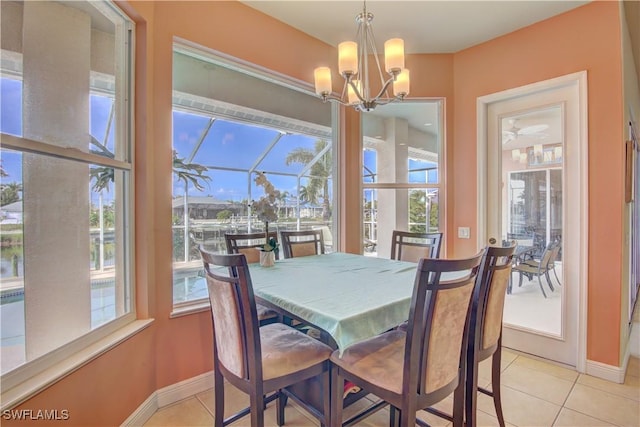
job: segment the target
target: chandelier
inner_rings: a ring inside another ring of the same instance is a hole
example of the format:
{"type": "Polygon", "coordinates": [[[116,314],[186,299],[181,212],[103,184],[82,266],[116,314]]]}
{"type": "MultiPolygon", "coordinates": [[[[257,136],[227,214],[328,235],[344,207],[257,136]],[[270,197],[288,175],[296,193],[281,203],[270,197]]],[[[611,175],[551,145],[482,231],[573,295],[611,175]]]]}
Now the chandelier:
{"type": "Polygon", "coordinates": [[[367,11],[365,1],[363,11],[356,16],[358,27],[356,36],[357,42],[347,41],[338,44],[339,58],[339,71],[345,81],[342,93],[339,98],[332,95],[331,71],[329,67],[319,67],[314,70],[315,92],[322,98],[323,102],[332,101],[345,105],[354,106],[357,111],[372,111],[376,106],[398,101],[402,101],[409,92],[409,70],[404,68],[404,41],[398,37],[386,41],[384,45],[385,53],[385,70],[389,77],[385,80],[376,48],[372,25],[373,14],[367,11]],[[382,84],[380,90],[373,98],[369,78],[369,62],[373,58],[382,84]],[[388,95],[389,86],[393,87],[393,97],[388,95]]]}

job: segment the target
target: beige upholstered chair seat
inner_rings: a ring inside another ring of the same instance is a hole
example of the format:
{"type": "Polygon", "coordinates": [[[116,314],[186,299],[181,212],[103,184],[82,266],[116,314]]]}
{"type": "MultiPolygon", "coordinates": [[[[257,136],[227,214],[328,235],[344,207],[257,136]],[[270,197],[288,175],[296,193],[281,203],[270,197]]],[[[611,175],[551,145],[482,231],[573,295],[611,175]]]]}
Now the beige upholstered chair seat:
{"type": "Polygon", "coordinates": [[[268,308],[267,307],[260,304],[256,304],[256,305],[258,320],[262,322],[262,321],[273,318],[274,317],[278,315],[275,311],[268,308]]]}
{"type": "Polygon", "coordinates": [[[322,362],[330,356],[333,350],[328,346],[314,339],[295,329],[280,323],[275,323],[260,327],[260,333],[263,376],[264,380],[280,377],[302,370],[322,362]]]}
{"type": "Polygon", "coordinates": [[[375,385],[395,393],[401,394],[405,349],[406,332],[393,330],[346,348],[341,358],[336,350],[332,355],[331,360],[334,364],[347,369],[354,374],[367,379],[375,385]]]}

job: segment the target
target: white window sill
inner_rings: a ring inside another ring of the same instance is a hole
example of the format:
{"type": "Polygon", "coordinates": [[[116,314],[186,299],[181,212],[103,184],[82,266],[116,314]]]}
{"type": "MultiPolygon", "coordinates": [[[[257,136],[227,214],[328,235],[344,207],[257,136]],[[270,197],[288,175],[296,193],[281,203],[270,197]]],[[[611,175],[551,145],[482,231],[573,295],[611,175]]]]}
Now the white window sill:
{"type": "Polygon", "coordinates": [[[153,319],[135,320],[96,342],[84,348],[58,363],[8,389],[3,389],[1,395],[2,411],[12,408],[21,403],[98,357],[149,326],[153,321],[153,319]]]}
{"type": "Polygon", "coordinates": [[[188,302],[181,303],[174,305],[173,309],[169,317],[171,318],[175,318],[202,312],[209,311],[210,309],[210,303],[208,299],[200,299],[188,302]]]}

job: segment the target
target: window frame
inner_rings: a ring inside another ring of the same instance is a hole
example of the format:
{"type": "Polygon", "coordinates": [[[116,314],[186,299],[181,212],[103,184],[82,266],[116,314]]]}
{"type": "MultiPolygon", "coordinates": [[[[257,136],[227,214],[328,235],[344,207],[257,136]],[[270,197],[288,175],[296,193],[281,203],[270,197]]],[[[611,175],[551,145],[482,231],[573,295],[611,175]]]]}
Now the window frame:
{"type": "MultiPolygon", "coordinates": [[[[438,136],[438,177],[436,183],[413,183],[409,182],[403,183],[381,183],[377,182],[377,178],[372,182],[365,182],[361,173],[361,189],[363,196],[365,190],[425,190],[434,189],[438,191],[438,213],[439,223],[438,229],[442,232],[446,230],[446,214],[445,210],[446,190],[446,152],[445,121],[444,117],[446,109],[445,98],[412,98],[402,101],[405,103],[419,103],[432,102],[438,104],[438,129],[440,129],[438,136]]],[[[365,138],[375,144],[378,140],[372,137],[363,137],[363,143],[365,138]]],[[[361,223],[364,227],[364,209],[361,209],[361,223]]],[[[446,240],[442,242],[443,250],[441,253],[446,253],[446,240]]],[[[376,154],[376,163],[379,164],[379,159],[376,154]]],[[[411,158],[409,155],[407,161],[411,158]]],[[[361,171],[364,172],[364,166],[361,171]]],[[[408,175],[406,180],[409,181],[408,175]]]]}
{"type": "MultiPolygon", "coordinates": [[[[2,148],[24,153],[29,153],[125,171],[128,181],[123,187],[124,192],[118,204],[123,213],[124,223],[121,231],[123,252],[122,278],[128,284],[125,297],[128,302],[128,312],[91,330],[85,334],[21,365],[1,375],[2,389],[2,410],[13,407],[112,348],[151,324],[153,319],[137,321],[135,270],[135,212],[134,121],[134,55],[135,22],[111,1],[105,0],[101,2],[92,2],[92,6],[114,21],[116,38],[114,60],[120,64],[114,72],[114,77],[120,84],[115,85],[114,92],[108,94],[116,99],[115,118],[120,124],[115,131],[115,159],[74,148],[68,148],[1,132],[2,148]]],[[[22,80],[22,76],[14,73],[2,73],[3,78],[22,80]]],[[[92,88],[89,94],[100,93],[92,88]]]]}
{"type": "MultiPolygon", "coordinates": [[[[173,42],[173,53],[184,54],[199,60],[220,65],[237,72],[311,96],[315,96],[315,91],[311,85],[293,79],[286,76],[218,51],[213,51],[188,40],[175,36],[173,42]]],[[[332,229],[335,236],[339,236],[339,178],[338,174],[339,138],[339,107],[331,102],[331,128],[330,132],[331,152],[333,160],[330,192],[333,196],[333,202],[332,229]]],[[[172,296],[172,310],[169,318],[174,318],[209,310],[208,298],[200,298],[184,301],[174,302],[172,296]]],[[[211,117],[215,115],[210,111],[205,111],[176,103],[174,91],[174,100],[172,104],[172,110],[211,117]]],[[[222,115],[215,118],[242,123],[237,117],[222,115]]],[[[340,239],[334,238],[334,251],[340,251],[340,239]]],[[[301,135],[312,137],[321,137],[312,133],[296,132],[301,135]]],[[[275,125],[268,128],[286,132],[291,130],[284,128],[279,128],[275,125]]],[[[226,170],[222,167],[210,167],[210,170],[226,170]]],[[[251,122],[245,124],[257,126],[267,126],[251,122]]],[[[227,168],[232,171],[245,171],[233,168],[227,168]]],[[[172,279],[172,295],[174,284],[172,279]]],[[[319,98],[317,102],[322,102],[319,98]]]]}

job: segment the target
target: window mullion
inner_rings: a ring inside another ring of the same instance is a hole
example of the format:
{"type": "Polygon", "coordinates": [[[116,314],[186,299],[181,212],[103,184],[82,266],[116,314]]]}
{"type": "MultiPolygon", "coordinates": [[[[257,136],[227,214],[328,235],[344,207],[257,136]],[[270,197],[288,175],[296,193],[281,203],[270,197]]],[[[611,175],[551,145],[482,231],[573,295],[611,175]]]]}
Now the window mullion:
{"type": "Polygon", "coordinates": [[[1,133],[2,144],[3,148],[24,152],[47,155],[58,158],[63,159],[101,166],[111,167],[117,169],[130,171],[132,166],[128,163],[91,153],[84,152],[74,148],[62,147],[9,134],[1,133]]]}

